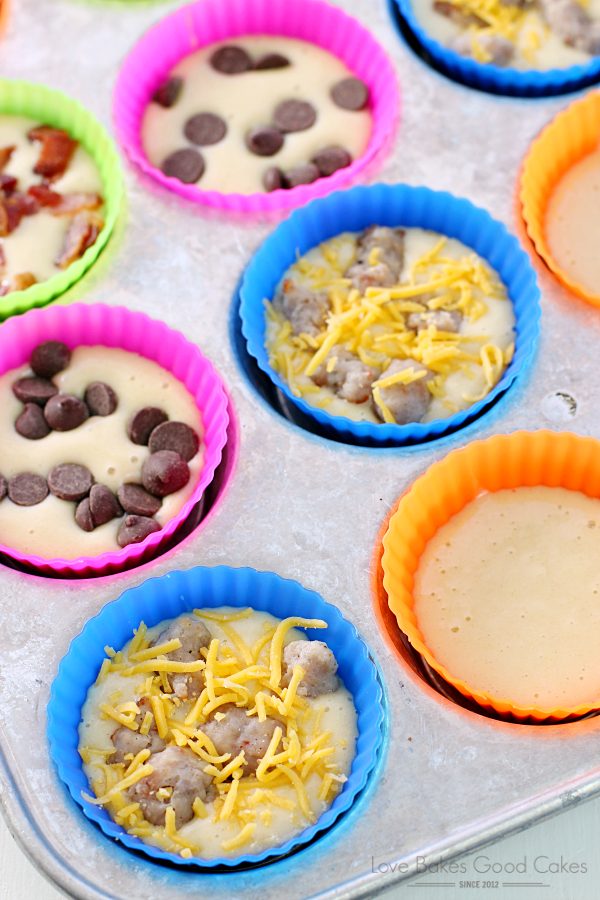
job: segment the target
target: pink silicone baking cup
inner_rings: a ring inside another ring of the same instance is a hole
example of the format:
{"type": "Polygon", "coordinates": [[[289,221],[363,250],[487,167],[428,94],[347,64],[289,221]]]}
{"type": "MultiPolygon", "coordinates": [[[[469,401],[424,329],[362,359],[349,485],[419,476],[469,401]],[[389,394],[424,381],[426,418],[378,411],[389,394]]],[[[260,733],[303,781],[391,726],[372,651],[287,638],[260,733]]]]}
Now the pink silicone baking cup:
{"type": "Polygon", "coordinates": [[[221,460],[229,421],[226,396],[222,383],[211,362],[204,357],[198,347],[188,342],[182,334],[140,312],[102,304],[75,304],[66,307],[52,306],[42,310],[32,310],[21,316],[12,318],[0,326],[0,375],[27,363],[34,348],[45,340],[60,340],[72,349],[81,345],[115,347],[135,353],[154,361],[172,373],[187,389],[195,400],[202,415],[205,451],[204,464],[199,481],[192,495],[177,515],[168,521],[161,531],[153,533],[140,543],[93,557],[81,557],[74,560],[50,559],[24,554],[0,543],[0,552],[15,560],[44,574],[59,577],[87,577],[113,574],[143,563],[153,558],[185,521],[211,481],[221,460]]]}
{"type": "Polygon", "coordinates": [[[320,0],[199,0],[172,13],[147,32],[127,57],[120,71],[115,88],[113,112],[117,137],[131,160],[162,186],[189,200],[232,212],[265,212],[301,205],[354,181],[368,166],[370,170],[390,146],[399,121],[400,99],[396,77],[391,63],[383,49],[362,25],[341,10],[320,0]],[[341,59],[354,74],[368,85],[373,126],[370,140],[365,152],[348,167],[339,170],[331,176],[292,189],[246,195],[203,190],[195,184],[187,185],[175,178],[166,176],[148,162],[141,144],[141,125],[143,114],[154,92],[181,59],[206,45],[250,34],[277,35],[304,40],[316,44],[341,59]]]}

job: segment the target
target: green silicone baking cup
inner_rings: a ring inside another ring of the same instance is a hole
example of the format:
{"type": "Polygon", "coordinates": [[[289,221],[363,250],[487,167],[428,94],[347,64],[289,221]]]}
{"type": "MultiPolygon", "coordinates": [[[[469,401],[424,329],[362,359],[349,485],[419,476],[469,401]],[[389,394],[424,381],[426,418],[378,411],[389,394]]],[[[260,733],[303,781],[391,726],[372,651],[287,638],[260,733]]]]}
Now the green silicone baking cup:
{"type": "Polygon", "coordinates": [[[67,268],[48,279],[25,290],[13,292],[0,299],[0,320],[46,304],[63,293],[84,275],[93,264],[108,241],[118,215],[123,193],[123,182],[119,156],[111,139],[95,117],[77,101],[60,92],[39,84],[22,81],[0,79],[0,113],[25,116],[45,124],[64,129],[85,148],[94,161],[99,171],[103,185],[105,225],[94,244],[86,250],[82,257],[67,268]]]}

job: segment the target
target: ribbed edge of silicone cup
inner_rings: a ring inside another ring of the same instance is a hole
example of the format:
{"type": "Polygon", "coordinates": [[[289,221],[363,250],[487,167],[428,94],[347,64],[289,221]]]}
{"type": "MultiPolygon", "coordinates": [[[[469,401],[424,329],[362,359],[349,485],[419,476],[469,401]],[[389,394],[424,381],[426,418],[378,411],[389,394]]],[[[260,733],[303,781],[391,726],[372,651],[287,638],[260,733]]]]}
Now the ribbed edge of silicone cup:
{"type": "Polygon", "coordinates": [[[515,238],[485,211],[447,193],[401,185],[377,184],[369,187],[359,186],[343,192],[337,192],[295,211],[270,234],[252,259],[245,273],[240,291],[240,314],[248,351],[261,369],[295,406],[329,432],[351,442],[369,446],[398,446],[425,442],[459,429],[491,406],[494,401],[509,388],[533,356],[539,331],[539,291],[529,258],[515,238]],[[345,231],[361,231],[373,224],[390,226],[419,227],[456,238],[472,248],[496,270],[507,288],[516,316],[516,337],[514,357],[502,378],[484,399],[446,419],[402,425],[353,421],[312,406],[292,393],[287,383],[271,368],[265,344],[265,323],[264,298],[272,299],[277,285],[288,267],[296,261],[296,253],[302,254],[319,243],[345,231]]]}
{"type": "Polygon", "coordinates": [[[426,545],[441,526],[484,491],[492,492],[526,486],[544,485],[582,492],[590,497],[600,498],[600,442],[593,438],[586,438],[567,432],[536,431],[500,435],[470,444],[431,466],[411,487],[390,519],[388,531],[383,540],[383,581],[391,610],[413,647],[442,678],[486,709],[492,709],[500,715],[512,715],[518,720],[559,721],[600,709],[600,700],[571,707],[552,707],[524,706],[481,690],[455,677],[437,661],[425,644],[413,611],[414,574],[426,545]]]}
{"type": "Polygon", "coordinates": [[[120,160],[114,144],[105,130],[90,112],[77,101],[60,92],[42,85],[28,82],[0,79],[0,114],[22,115],[66,131],[83,146],[93,159],[99,171],[103,186],[105,225],[94,244],[86,250],[81,258],[73,263],[66,269],[47,280],[24,290],[10,293],[0,299],[0,319],[44,305],[67,290],[92,266],[109,239],[119,211],[123,190],[120,160]]]}
{"type": "Polygon", "coordinates": [[[600,306],[600,293],[590,291],[567,274],[554,259],[547,244],[545,234],[545,219],[548,203],[553,192],[562,178],[571,167],[600,146],[600,92],[593,92],[573,103],[549,124],[531,146],[523,165],[520,182],[520,196],[523,217],[529,235],[537,251],[562,284],[579,297],[596,306],[600,306]]]}
{"type": "Polygon", "coordinates": [[[508,67],[501,67],[491,64],[484,64],[463,56],[440,43],[429,35],[423,28],[415,16],[412,6],[411,0],[395,0],[405,22],[421,46],[448,76],[470,87],[496,94],[525,97],[538,97],[558,95],[575,91],[600,80],[600,57],[592,57],[589,62],[564,69],[538,70],[519,70],[508,67]]]}
{"type": "Polygon", "coordinates": [[[0,326],[0,374],[25,364],[36,346],[46,340],[60,340],[72,349],[80,345],[116,347],[135,353],[154,361],[172,373],[187,389],[195,400],[202,414],[205,451],[204,465],[195,491],[176,516],[169,520],[161,530],[150,535],[142,542],[93,557],[81,557],[74,560],[50,559],[22,553],[8,546],[0,545],[0,552],[17,561],[47,574],[59,577],[87,577],[113,574],[152,559],[187,518],[210,482],[221,459],[228,424],[227,401],[222,383],[211,362],[204,357],[197,346],[188,342],[182,334],[141,313],[102,304],[75,304],[68,306],[53,306],[43,310],[33,310],[20,317],[11,319],[0,326]]]}
{"type": "Polygon", "coordinates": [[[381,690],[371,652],[350,622],[343,618],[338,609],[298,583],[269,572],[220,566],[172,572],[128,590],[87,623],[82,632],[73,640],[53,682],[48,710],[48,734],[52,757],[73,798],[88,818],[96,822],[106,835],[155,859],[167,861],[185,867],[202,867],[255,865],[296,850],[330,827],[350,808],[368,780],[376,761],[382,738],[383,711],[381,690]],[[254,855],[243,854],[235,858],[185,859],[144,843],[111,820],[105,809],[85,802],[81,793],[90,791],[78,751],[81,708],[102,664],[105,644],[121,648],[130,638],[142,619],[148,627],[199,607],[210,608],[224,605],[266,611],[280,619],[292,616],[324,619],[328,624],[328,629],[305,629],[308,639],[324,640],[337,658],[338,673],[353,696],[359,732],[350,776],[331,806],[314,824],[283,844],[254,855]]]}
{"type": "Polygon", "coordinates": [[[385,153],[397,128],[400,106],[400,98],[394,69],[383,49],[363,26],[340,9],[319,0],[202,0],[176,10],[147,32],[126,58],[116,83],[113,110],[116,133],[129,158],[144,172],[165,188],[186,199],[226,211],[246,213],[262,213],[300,205],[353,181],[385,153]],[[369,143],[363,155],[329,177],[293,189],[246,195],[204,190],[197,184],[186,185],[175,178],[166,176],[148,161],[141,143],[141,125],[143,114],[155,91],[181,59],[203,47],[224,40],[252,34],[281,35],[314,43],[340,58],[352,72],[369,86],[373,127],[369,143]]]}

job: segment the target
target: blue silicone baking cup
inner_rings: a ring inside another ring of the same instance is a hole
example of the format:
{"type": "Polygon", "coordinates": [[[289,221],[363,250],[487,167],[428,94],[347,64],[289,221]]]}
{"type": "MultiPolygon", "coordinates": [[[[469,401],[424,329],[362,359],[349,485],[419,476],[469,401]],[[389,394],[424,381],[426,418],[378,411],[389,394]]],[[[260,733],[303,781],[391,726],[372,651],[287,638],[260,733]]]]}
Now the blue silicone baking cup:
{"type": "Polygon", "coordinates": [[[317,423],[323,434],[353,444],[375,447],[406,446],[430,441],[457,430],[482,414],[505,392],[530,362],[537,344],[540,317],[539,294],[535,274],[528,257],[515,237],[485,211],[446,192],[436,192],[424,187],[377,184],[369,187],[359,186],[343,192],[336,192],[296,210],[264,241],[247,268],[240,289],[240,315],[248,352],[292,406],[317,423]],[[264,298],[271,300],[284,273],[297,257],[320,243],[345,231],[361,231],[374,223],[387,226],[419,227],[458,239],[484,257],[498,273],[507,288],[516,316],[514,356],[504,375],[484,399],[446,419],[403,425],[352,421],[345,417],[332,415],[295,396],[285,381],[271,368],[265,344],[265,323],[264,298]]]}
{"type": "Polygon", "coordinates": [[[73,640],[53,682],[48,710],[48,734],[51,755],[72,797],[88,818],[96,822],[107,836],[153,858],[185,867],[207,868],[257,865],[290,854],[332,826],[351,806],[366,784],[375,765],[382,740],[383,711],[382,692],[371,653],[351,623],[344,619],[338,609],[298,583],[270,572],[222,566],[171,572],[130,589],[102,609],[73,640]],[[89,689],[94,683],[105,655],[104,646],[123,647],[142,620],[150,627],[199,607],[212,608],[225,605],[242,608],[250,606],[280,618],[295,616],[324,619],[328,624],[328,629],[305,629],[308,639],[325,640],[338,661],[338,673],[353,697],[358,719],[358,739],[350,776],[331,806],[314,824],[279,847],[270,848],[259,854],[206,860],[196,858],[186,859],[152,846],[129,834],[112,820],[106,810],[85,801],[81,792],[90,793],[90,787],[78,751],[81,710],[89,689]]]}
{"type": "Polygon", "coordinates": [[[539,97],[559,95],[581,89],[600,80],[600,56],[591,58],[589,62],[562,69],[540,70],[524,70],[481,63],[463,56],[440,43],[426,32],[416,18],[410,0],[393,0],[397,5],[401,17],[421,48],[431,59],[434,65],[451,78],[468,86],[496,94],[521,97],[539,97]]]}

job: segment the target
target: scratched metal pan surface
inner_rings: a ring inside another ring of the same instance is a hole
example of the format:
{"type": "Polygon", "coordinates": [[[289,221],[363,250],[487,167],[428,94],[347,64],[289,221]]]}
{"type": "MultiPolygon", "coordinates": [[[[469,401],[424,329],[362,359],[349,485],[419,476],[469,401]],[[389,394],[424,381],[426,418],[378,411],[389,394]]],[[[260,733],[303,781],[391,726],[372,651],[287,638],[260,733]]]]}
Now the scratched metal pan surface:
{"type": "MultiPolygon", "coordinates": [[[[239,445],[233,478],[207,522],[158,560],[113,578],[73,582],[35,577],[0,565],[0,796],[11,830],[35,864],[70,896],[87,900],[163,897],[179,900],[202,894],[216,900],[359,898],[373,895],[414,874],[418,855],[432,862],[472,850],[600,792],[600,719],[540,728],[498,722],[457,706],[419,678],[410,662],[399,661],[378,628],[372,604],[370,568],[378,533],[396,499],[431,463],[467,441],[520,429],[569,428],[581,434],[600,436],[600,368],[595,364],[600,338],[600,313],[563,290],[537,262],[542,298],[542,335],[534,364],[488,414],[455,435],[424,446],[401,450],[362,449],[328,441],[300,429],[273,410],[250,380],[235,348],[235,298],[237,282],[252,253],[273,227],[273,222],[244,222],[207,214],[148,184],[126,165],[127,203],[107,250],[70,296],[86,301],[119,304],[147,313],[184,332],[216,364],[232,395],[239,445]],[[174,569],[217,565],[250,566],[298,580],[339,607],[373,648],[387,696],[386,747],[368,791],[339,827],[293,857],[253,871],[201,874],[158,865],[111,842],[76,808],[50,761],[46,737],[46,706],[60,660],[87,620],[127,588],[174,569]]],[[[424,64],[398,35],[385,0],[338,0],[369,27],[390,54],[402,88],[403,110],[399,136],[377,177],[386,182],[403,181],[465,196],[516,231],[516,180],[530,142],[570,98],[530,101],[494,97],[453,84],[424,64]]],[[[41,81],[77,97],[111,130],[111,91],[122,59],[146,29],[180,3],[55,0],[14,0],[10,24],[0,46],[2,76],[41,81]]]]}

